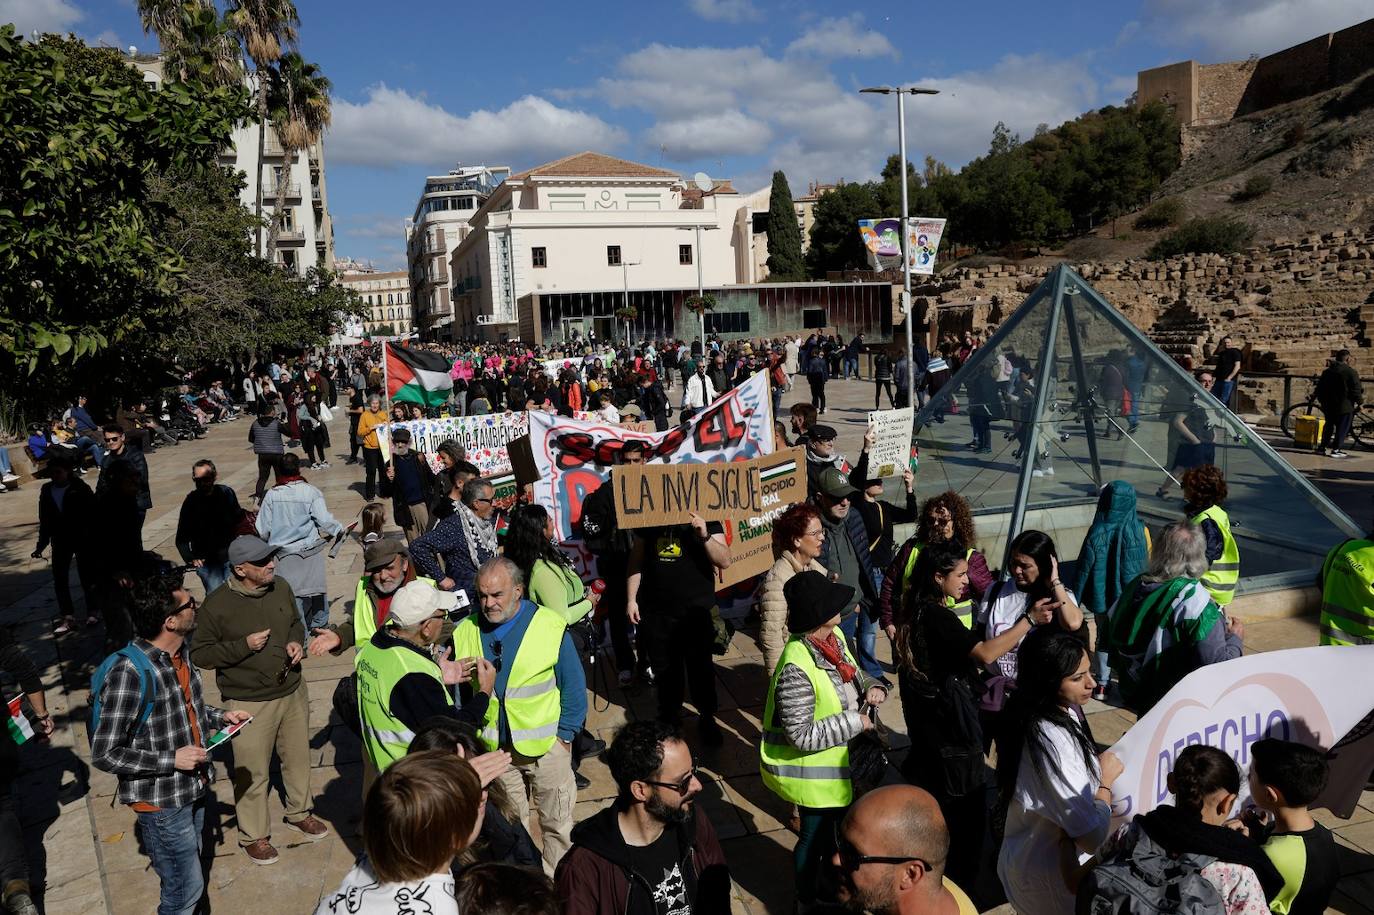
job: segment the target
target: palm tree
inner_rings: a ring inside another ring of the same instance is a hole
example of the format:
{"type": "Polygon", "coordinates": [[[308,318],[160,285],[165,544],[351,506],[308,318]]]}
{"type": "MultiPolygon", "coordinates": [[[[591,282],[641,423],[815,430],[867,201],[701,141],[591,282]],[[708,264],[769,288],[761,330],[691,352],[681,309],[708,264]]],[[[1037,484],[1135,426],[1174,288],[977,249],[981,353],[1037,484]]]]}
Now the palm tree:
{"type": "Polygon", "coordinates": [[[162,52],[165,78],[184,83],[199,82],[211,85],[233,85],[242,79],[242,69],[233,37],[220,21],[212,0],[138,0],[138,10],[144,30],[157,35],[162,52]]]}
{"type": "Polygon", "coordinates": [[[331,120],[330,83],[315,64],[305,61],[299,53],[292,51],[282,55],[275,67],[268,70],[268,116],[279,138],[283,150],[284,164],[277,176],[275,206],[270,224],[266,256],[269,262],[274,259],[291,168],[298,152],[308,149],[316,143],[331,120]]]}
{"type": "MultiPolygon", "coordinates": [[[[268,93],[276,65],[288,47],[297,43],[299,19],[293,0],[230,0],[225,19],[238,37],[255,68],[256,96],[258,120],[258,145],[257,166],[259,173],[255,182],[255,215],[258,224],[255,230],[255,250],[258,256],[263,255],[262,232],[263,198],[261,173],[265,150],[266,129],[268,120],[268,93]]],[[[283,172],[289,171],[289,157],[283,172]]],[[[281,207],[280,197],[275,206],[281,207]]]]}

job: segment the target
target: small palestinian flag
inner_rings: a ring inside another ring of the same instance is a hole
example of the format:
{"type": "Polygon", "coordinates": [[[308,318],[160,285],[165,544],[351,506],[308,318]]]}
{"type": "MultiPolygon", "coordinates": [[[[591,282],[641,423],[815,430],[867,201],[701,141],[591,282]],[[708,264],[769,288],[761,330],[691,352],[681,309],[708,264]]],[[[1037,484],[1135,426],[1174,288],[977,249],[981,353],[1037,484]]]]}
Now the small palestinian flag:
{"type": "Polygon", "coordinates": [[[417,403],[427,407],[438,406],[446,402],[452,392],[453,384],[448,359],[441,354],[383,343],[388,397],[394,402],[399,401],[417,403]]]}
{"type": "Polygon", "coordinates": [[[34,732],[26,716],[21,708],[22,696],[17,696],[8,703],[10,716],[8,724],[10,734],[15,744],[20,745],[34,737],[34,732]]]}
{"type": "Polygon", "coordinates": [[[795,472],[797,468],[795,460],[789,460],[762,470],[760,474],[760,479],[764,484],[795,472]]]}

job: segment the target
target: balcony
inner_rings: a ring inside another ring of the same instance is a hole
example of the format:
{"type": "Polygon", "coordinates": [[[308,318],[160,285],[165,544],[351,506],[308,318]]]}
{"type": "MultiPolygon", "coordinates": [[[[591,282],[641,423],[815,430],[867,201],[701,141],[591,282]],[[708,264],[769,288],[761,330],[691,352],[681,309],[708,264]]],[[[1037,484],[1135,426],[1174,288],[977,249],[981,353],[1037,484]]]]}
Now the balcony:
{"type": "Polygon", "coordinates": [[[305,235],[302,229],[296,229],[280,229],[277,235],[277,240],[278,244],[303,244],[305,240],[305,235]]]}
{"type": "MultiPolygon", "coordinates": [[[[290,199],[299,200],[301,196],[301,187],[299,183],[287,183],[283,189],[285,199],[292,200],[290,199]]],[[[269,180],[264,183],[263,190],[263,195],[264,199],[272,200],[278,198],[278,189],[275,180],[269,180]]]]}
{"type": "Polygon", "coordinates": [[[263,154],[265,158],[281,158],[285,156],[285,151],[276,135],[269,131],[264,140],[263,154]]]}
{"type": "Polygon", "coordinates": [[[325,205],[323,199],[319,185],[314,185],[311,190],[311,196],[313,205],[317,208],[321,208],[325,205]]]}

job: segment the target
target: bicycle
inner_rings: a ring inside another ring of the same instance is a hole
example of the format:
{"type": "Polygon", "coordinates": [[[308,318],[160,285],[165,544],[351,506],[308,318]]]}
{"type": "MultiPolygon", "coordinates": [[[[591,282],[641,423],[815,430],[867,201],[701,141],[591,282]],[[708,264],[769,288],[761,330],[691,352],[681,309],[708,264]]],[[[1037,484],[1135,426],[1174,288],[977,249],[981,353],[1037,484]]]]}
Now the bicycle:
{"type": "MultiPolygon", "coordinates": [[[[1308,415],[1326,418],[1315,395],[1317,378],[1310,378],[1312,387],[1305,400],[1290,405],[1281,416],[1280,424],[1283,434],[1290,439],[1295,439],[1297,417],[1308,415]]],[[[1349,435],[1354,442],[1362,447],[1374,447],[1374,413],[1368,405],[1359,405],[1353,418],[1349,435]]]]}

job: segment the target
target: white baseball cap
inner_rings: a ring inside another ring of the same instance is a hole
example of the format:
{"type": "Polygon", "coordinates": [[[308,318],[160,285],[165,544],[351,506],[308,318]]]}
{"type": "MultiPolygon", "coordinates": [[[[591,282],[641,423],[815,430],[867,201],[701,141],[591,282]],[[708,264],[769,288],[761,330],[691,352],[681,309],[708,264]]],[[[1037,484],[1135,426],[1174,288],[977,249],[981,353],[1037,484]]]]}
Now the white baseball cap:
{"type": "Polygon", "coordinates": [[[426,582],[415,580],[406,584],[397,591],[391,601],[386,622],[405,628],[415,627],[432,617],[439,611],[449,611],[459,606],[460,597],[459,593],[443,591],[426,582]]]}

